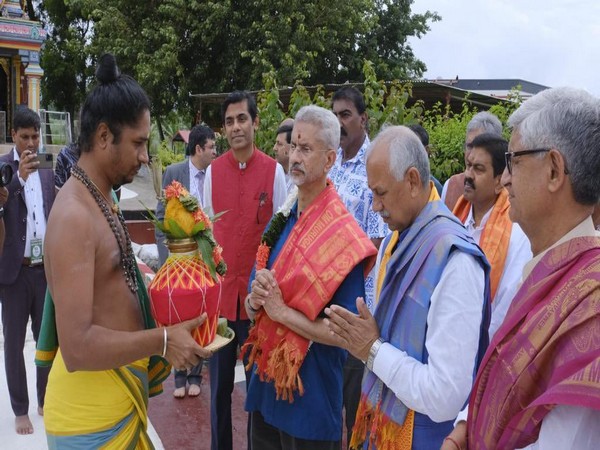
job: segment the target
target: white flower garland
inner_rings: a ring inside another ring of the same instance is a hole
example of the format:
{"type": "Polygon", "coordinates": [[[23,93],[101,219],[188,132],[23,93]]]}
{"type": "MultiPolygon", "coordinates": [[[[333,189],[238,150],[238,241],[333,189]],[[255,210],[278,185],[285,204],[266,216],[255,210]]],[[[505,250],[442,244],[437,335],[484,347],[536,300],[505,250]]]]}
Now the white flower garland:
{"type": "Polygon", "coordinates": [[[288,218],[291,212],[291,210],[297,199],[298,195],[298,188],[295,184],[285,201],[283,205],[277,210],[276,214],[280,213],[286,218],[288,218]]]}

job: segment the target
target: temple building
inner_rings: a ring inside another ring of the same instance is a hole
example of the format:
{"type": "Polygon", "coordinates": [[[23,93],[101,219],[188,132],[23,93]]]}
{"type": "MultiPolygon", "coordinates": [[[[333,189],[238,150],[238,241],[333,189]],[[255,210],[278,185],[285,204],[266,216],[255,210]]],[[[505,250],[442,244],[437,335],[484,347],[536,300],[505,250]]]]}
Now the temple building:
{"type": "Polygon", "coordinates": [[[6,138],[10,139],[9,131],[13,112],[18,105],[25,105],[38,112],[40,108],[40,83],[43,72],[39,64],[40,60],[40,49],[47,36],[47,31],[43,29],[39,22],[29,20],[29,16],[25,12],[25,1],[5,0],[0,0],[0,142],[6,142],[6,138]]]}

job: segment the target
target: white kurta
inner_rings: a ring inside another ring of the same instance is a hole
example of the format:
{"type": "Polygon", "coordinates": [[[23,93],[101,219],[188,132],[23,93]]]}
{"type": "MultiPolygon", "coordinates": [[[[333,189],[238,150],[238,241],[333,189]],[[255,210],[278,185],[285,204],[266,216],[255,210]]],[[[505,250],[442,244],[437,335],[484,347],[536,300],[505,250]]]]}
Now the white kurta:
{"type": "MultiPolygon", "coordinates": [[[[433,421],[440,422],[454,419],[464,405],[473,384],[475,362],[479,341],[479,334],[482,316],[484,293],[484,272],[475,257],[455,250],[450,257],[438,283],[433,292],[427,319],[427,329],[425,343],[429,356],[426,364],[420,362],[388,343],[384,343],[379,350],[373,363],[373,371],[395,394],[407,407],[430,417],[433,421]]],[[[382,244],[379,259],[384,249],[382,244]]]]}
{"type": "MultiPolygon", "coordinates": [[[[504,269],[491,307],[492,311],[491,321],[489,329],[490,341],[506,315],[508,308],[520,285],[525,264],[532,259],[532,254],[529,240],[518,224],[513,223],[507,256],[505,262],[504,269]]],[[[471,207],[465,222],[466,229],[476,242],[480,244],[481,236],[491,214],[492,208],[484,215],[479,226],[475,227],[473,216],[473,208],[471,207]]]]}

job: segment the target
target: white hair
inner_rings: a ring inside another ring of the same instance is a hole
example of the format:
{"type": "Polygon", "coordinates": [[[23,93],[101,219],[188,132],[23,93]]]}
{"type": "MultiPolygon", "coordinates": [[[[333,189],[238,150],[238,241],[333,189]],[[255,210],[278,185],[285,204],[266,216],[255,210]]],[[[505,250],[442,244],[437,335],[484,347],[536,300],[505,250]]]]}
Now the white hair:
{"type": "Polygon", "coordinates": [[[510,116],[508,123],[511,128],[519,133],[521,143],[525,149],[545,148],[558,150],[564,158],[571,182],[575,200],[580,204],[591,205],[598,203],[600,195],[600,155],[598,147],[600,143],[600,101],[584,90],[566,87],[560,87],[542,91],[526,101],[510,116]]]}
{"type": "Polygon", "coordinates": [[[392,174],[398,181],[402,181],[408,169],[412,167],[416,168],[420,176],[423,187],[428,185],[430,177],[430,169],[429,160],[425,148],[416,134],[406,126],[388,126],[383,128],[377,136],[371,143],[367,151],[367,160],[369,157],[373,148],[381,143],[388,142],[390,170],[392,174]]]}
{"type": "Polygon", "coordinates": [[[322,142],[329,148],[336,150],[339,148],[340,138],[340,125],[338,120],[334,114],[329,110],[315,105],[309,105],[301,108],[297,113],[295,117],[295,123],[302,122],[313,125],[319,128],[318,135],[318,139],[322,142]]]}
{"type": "Polygon", "coordinates": [[[474,115],[467,125],[466,130],[467,134],[475,130],[480,130],[484,133],[488,133],[500,136],[502,136],[502,126],[501,122],[498,117],[493,114],[486,111],[482,111],[474,115]]]}

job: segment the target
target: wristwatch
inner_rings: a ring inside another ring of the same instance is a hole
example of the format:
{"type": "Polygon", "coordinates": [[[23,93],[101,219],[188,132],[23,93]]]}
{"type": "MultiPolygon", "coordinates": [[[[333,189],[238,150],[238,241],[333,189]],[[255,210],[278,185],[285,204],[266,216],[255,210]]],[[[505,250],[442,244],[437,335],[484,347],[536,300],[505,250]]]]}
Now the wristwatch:
{"type": "Polygon", "coordinates": [[[370,349],[367,361],[366,362],[366,366],[370,371],[374,371],[373,370],[374,361],[381,346],[384,342],[380,337],[375,341],[370,349]]]}
{"type": "Polygon", "coordinates": [[[2,219],[4,215],[4,207],[0,207],[0,219],[2,219]]]}

